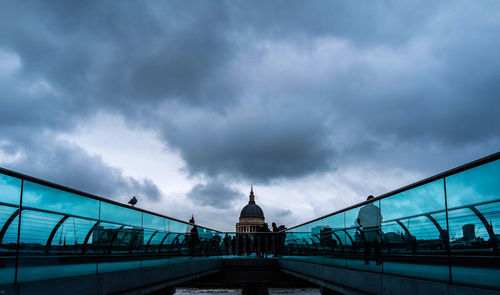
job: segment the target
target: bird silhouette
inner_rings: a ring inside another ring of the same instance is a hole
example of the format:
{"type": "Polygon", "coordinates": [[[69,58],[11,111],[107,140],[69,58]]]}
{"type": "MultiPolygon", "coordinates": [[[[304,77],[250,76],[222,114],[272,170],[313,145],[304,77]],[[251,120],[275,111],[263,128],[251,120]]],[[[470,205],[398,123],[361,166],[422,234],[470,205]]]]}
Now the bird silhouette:
{"type": "Polygon", "coordinates": [[[135,196],[133,196],[133,198],[127,203],[130,204],[133,206],[135,206],[135,205],[137,202],[137,200],[135,196]]]}

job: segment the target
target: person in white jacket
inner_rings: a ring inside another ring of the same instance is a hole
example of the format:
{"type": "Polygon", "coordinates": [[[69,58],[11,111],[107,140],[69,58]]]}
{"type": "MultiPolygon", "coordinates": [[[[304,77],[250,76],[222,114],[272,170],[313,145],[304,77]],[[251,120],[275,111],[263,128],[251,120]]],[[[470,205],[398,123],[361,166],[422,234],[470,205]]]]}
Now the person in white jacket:
{"type": "MultiPolygon", "coordinates": [[[[360,227],[362,238],[364,242],[365,252],[365,264],[369,264],[369,256],[372,248],[373,248],[377,265],[381,264],[380,240],[382,216],[379,207],[375,206],[375,202],[371,202],[362,207],[359,211],[357,221],[360,227]]],[[[371,194],[366,200],[370,200],[374,198],[371,194]]]]}

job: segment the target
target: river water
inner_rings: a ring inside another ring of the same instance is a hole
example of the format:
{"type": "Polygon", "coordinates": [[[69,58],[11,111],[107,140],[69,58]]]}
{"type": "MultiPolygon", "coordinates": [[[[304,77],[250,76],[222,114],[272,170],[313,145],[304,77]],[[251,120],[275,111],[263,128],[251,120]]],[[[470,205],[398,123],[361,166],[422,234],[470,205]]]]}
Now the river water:
{"type": "MultiPolygon", "coordinates": [[[[176,288],[176,295],[205,295],[203,294],[210,295],[241,295],[241,289],[208,289],[186,288],[176,288]]],[[[282,288],[269,288],[270,295],[277,294],[284,294],[319,295],[321,294],[319,289],[313,288],[296,288],[292,289],[282,288]]]]}

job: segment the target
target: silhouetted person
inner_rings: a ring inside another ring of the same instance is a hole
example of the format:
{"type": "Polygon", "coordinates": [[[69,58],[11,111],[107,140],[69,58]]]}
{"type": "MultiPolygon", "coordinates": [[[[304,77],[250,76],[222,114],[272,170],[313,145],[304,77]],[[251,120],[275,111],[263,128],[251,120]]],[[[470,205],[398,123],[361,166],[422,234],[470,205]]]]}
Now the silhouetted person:
{"type": "Polygon", "coordinates": [[[268,232],[270,232],[269,227],[268,229],[267,223],[263,225],[257,226],[257,231],[254,235],[254,246],[256,254],[259,257],[267,257],[268,250],[267,249],[268,242],[269,236],[268,232]]]}
{"type": "Polygon", "coordinates": [[[189,242],[190,255],[193,256],[197,247],[199,243],[199,236],[197,227],[195,224],[194,216],[193,215],[189,221],[189,222],[192,226],[189,236],[189,242]]]}
{"type": "Polygon", "coordinates": [[[275,222],[273,222],[272,225],[272,233],[273,231],[272,240],[272,251],[274,256],[277,256],[278,254],[278,249],[279,245],[278,238],[279,240],[278,231],[279,231],[277,226],[275,222]]]}
{"type": "Polygon", "coordinates": [[[231,253],[231,237],[230,237],[227,232],[223,240],[224,248],[224,254],[226,255],[230,255],[231,253]]]}
{"type": "Polygon", "coordinates": [[[237,239],[238,245],[238,250],[237,255],[241,256],[244,255],[245,251],[245,235],[238,235],[237,239]]]}
{"type": "Polygon", "coordinates": [[[253,251],[253,246],[254,242],[253,244],[251,237],[248,235],[246,235],[245,244],[246,255],[249,256],[253,251]]]}
{"type": "Polygon", "coordinates": [[[231,254],[233,255],[237,255],[237,251],[238,245],[237,237],[236,236],[232,236],[234,237],[231,240],[231,254]]]}
{"type": "Polygon", "coordinates": [[[265,224],[260,228],[261,232],[261,252],[262,256],[267,257],[269,253],[269,251],[271,240],[270,242],[271,237],[270,230],[267,224],[265,224]]]}
{"type": "Polygon", "coordinates": [[[287,229],[286,228],[283,224],[278,227],[274,222],[272,223],[273,239],[272,237],[273,243],[273,253],[276,257],[281,255],[284,248],[284,244],[286,239],[286,233],[283,231],[287,229]]]}
{"type": "Polygon", "coordinates": [[[135,196],[133,196],[133,198],[127,203],[133,206],[135,206],[135,205],[137,202],[137,200],[135,196]]]}
{"type": "MultiPolygon", "coordinates": [[[[382,219],[379,207],[375,206],[374,202],[371,202],[362,207],[359,211],[357,221],[360,226],[361,235],[364,241],[365,253],[365,264],[369,264],[369,256],[372,248],[373,248],[377,265],[381,264],[381,256],[379,243],[380,237],[380,227],[382,219]]],[[[374,198],[371,194],[366,200],[370,200],[374,198]]]]}

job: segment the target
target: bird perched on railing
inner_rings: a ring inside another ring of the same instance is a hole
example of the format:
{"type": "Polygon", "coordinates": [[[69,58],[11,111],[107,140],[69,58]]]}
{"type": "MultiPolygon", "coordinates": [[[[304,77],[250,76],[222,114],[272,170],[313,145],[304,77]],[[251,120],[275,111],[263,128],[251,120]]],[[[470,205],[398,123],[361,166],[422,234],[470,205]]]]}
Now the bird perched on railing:
{"type": "Polygon", "coordinates": [[[133,206],[135,206],[135,205],[137,202],[137,200],[135,196],[133,196],[133,198],[127,203],[133,206]]]}

